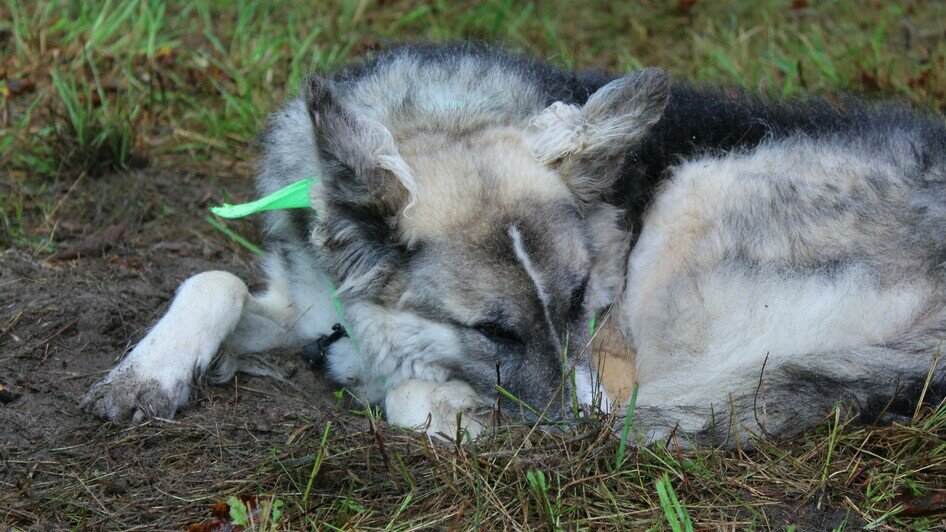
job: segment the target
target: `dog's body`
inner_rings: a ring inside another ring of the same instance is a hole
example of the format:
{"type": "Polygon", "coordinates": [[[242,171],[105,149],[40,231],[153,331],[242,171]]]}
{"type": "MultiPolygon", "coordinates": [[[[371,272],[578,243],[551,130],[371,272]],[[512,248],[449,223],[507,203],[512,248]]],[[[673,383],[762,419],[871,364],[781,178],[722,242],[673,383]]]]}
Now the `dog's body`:
{"type": "Polygon", "coordinates": [[[313,209],[273,212],[267,220],[269,290],[251,296],[242,281],[224,272],[207,272],[185,281],[165,317],[111,374],[89,392],[85,403],[106,418],[171,416],[189,397],[191,378],[212,367],[216,380],[254,367],[249,356],[279,346],[299,347],[326,334],[339,319],[332,307],[330,281],[336,282],[352,338],[333,345],[327,359],[332,377],[384,405],[390,421],[454,434],[458,412],[470,417],[497,401],[497,384],[531,408],[503,399],[507,413],[561,415],[560,395],[593,404],[599,387],[586,352],[589,318],[605,309],[636,352],[639,392],[635,421],[649,442],[676,430],[703,442],[730,443],[749,435],[790,435],[816,424],[838,401],[865,417],[915,401],[924,386],[930,398],[946,386],[946,366],[930,368],[946,334],[946,137],[943,125],[903,109],[873,110],[853,103],[838,108],[815,102],[785,106],[681,86],[670,87],[661,72],[648,69],[617,80],[598,74],[573,75],[538,63],[473,46],[399,48],[329,79],[312,77],[300,97],[274,115],[265,142],[259,191],[266,194],[309,176],[322,176],[312,195],[313,209]]]}

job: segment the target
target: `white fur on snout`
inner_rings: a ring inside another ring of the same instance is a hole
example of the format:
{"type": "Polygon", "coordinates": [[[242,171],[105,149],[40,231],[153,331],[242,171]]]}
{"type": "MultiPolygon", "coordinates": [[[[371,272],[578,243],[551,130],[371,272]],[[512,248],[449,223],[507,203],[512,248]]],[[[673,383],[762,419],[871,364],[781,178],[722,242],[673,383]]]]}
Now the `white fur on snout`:
{"type": "Polygon", "coordinates": [[[385,410],[388,421],[393,424],[426,432],[428,435],[441,438],[445,435],[451,438],[456,437],[458,416],[461,428],[473,439],[486,427],[488,415],[488,407],[468,383],[456,380],[438,383],[410,378],[389,390],[385,398],[385,410]]]}
{"type": "Polygon", "coordinates": [[[341,375],[343,371],[356,370],[360,363],[361,392],[367,401],[374,403],[381,402],[388,389],[398,386],[401,382],[412,379],[434,382],[446,382],[452,373],[446,368],[463,358],[462,344],[451,327],[419,317],[413,313],[393,310],[382,306],[358,301],[348,306],[347,311],[352,328],[349,332],[360,343],[361,353],[356,362],[349,364],[333,360],[336,356],[331,353],[329,363],[334,375],[341,375]]]}

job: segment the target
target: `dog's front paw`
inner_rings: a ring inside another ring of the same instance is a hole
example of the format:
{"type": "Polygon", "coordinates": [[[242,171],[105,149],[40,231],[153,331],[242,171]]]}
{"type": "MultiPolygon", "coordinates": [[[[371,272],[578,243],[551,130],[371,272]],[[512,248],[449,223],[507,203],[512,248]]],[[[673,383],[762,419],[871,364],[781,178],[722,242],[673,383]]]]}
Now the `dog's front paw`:
{"type": "Polygon", "coordinates": [[[411,379],[401,383],[390,390],[385,398],[385,409],[388,421],[394,424],[423,431],[432,436],[455,438],[458,432],[458,428],[467,433],[471,438],[475,438],[488,424],[489,408],[469,384],[456,380],[440,383],[411,379]]]}
{"type": "Polygon", "coordinates": [[[162,383],[157,379],[143,376],[132,367],[120,367],[111,371],[107,377],[93,385],[80,402],[80,406],[86,411],[103,419],[111,421],[126,421],[138,422],[148,418],[156,418],[171,419],[179,408],[186,404],[190,395],[190,384],[188,380],[179,380],[168,383],[162,383]]]}

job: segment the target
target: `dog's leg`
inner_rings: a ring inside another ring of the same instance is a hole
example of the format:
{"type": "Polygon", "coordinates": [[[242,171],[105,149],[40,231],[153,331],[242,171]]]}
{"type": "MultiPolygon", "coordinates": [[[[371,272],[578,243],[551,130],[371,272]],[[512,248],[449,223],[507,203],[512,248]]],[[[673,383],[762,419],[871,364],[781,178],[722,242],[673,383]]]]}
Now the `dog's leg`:
{"type": "Polygon", "coordinates": [[[240,321],[249,293],[245,284],[237,277],[227,272],[211,271],[193,276],[183,283],[165,315],[146,336],[104,379],[93,386],[83,400],[84,406],[94,414],[109,420],[139,420],[145,417],[158,417],[169,418],[189,400],[193,376],[200,375],[207,368],[223,342],[240,321]]]}
{"type": "Polygon", "coordinates": [[[190,398],[193,380],[212,368],[215,382],[226,380],[247,365],[240,355],[262,352],[277,347],[299,347],[330,327],[325,290],[301,279],[298,290],[288,289],[293,280],[279,258],[271,258],[269,265],[270,280],[268,290],[259,296],[250,294],[244,282],[230,273],[215,271],[198,274],[183,283],[166,314],[147,335],[104,379],[93,386],[82,401],[86,409],[108,420],[139,420],[146,417],[171,418],[190,398]],[[307,307],[300,309],[292,296],[298,296],[306,300],[307,307]],[[223,346],[223,353],[215,359],[223,346]]]}
{"type": "Polygon", "coordinates": [[[471,438],[475,438],[487,424],[489,407],[468,383],[457,380],[449,380],[445,382],[415,378],[399,380],[394,375],[395,385],[387,387],[388,376],[366,368],[366,360],[348,338],[335,343],[329,348],[327,362],[329,372],[334,380],[348,387],[369,403],[383,403],[387,421],[392,424],[425,432],[432,437],[453,439],[457,437],[458,428],[471,438]]]}
{"type": "MultiPolygon", "coordinates": [[[[633,422],[647,442],[665,439],[674,432],[686,440],[717,445],[752,444],[752,434],[764,437],[790,437],[819,423],[837,404],[871,422],[888,402],[906,404],[917,399],[946,333],[943,284],[928,256],[938,257],[934,243],[929,251],[901,239],[916,232],[898,173],[882,174],[867,166],[873,155],[826,151],[825,147],[798,143],[761,149],[755,156],[700,159],[679,168],[654,201],[628,263],[628,287],[618,311],[637,352],[638,398],[633,422]],[[879,179],[885,195],[868,192],[879,179]]],[[[943,363],[929,378],[931,392],[943,392],[946,381],[943,363]]]]}
{"type": "Polygon", "coordinates": [[[717,363],[709,362],[669,371],[657,382],[642,382],[632,422],[643,443],[666,441],[675,435],[685,448],[693,444],[730,447],[734,446],[753,447],[755,439],[792,438],[832,416],[837,407],[842,421],[854,418],[869,423],[912,416],[920,397],[932,405],[941,401],[946,393],[946,374],[936,344],[946,331],[941,328],[924,335],[907,335],[882,346],[851,347],[839,351],[795,355],[789,360],[759,358],[738,363],[722,371],[717,363]],[[712,376],[703,383],[700,375],[712,376]]]}

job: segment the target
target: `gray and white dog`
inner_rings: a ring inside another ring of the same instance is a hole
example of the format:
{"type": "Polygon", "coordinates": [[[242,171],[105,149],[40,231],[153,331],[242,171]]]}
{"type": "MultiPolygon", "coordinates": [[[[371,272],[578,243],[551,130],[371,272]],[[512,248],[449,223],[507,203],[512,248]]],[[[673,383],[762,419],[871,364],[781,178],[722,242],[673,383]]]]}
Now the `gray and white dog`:
{"type": "Polygon", "coordinates": [[[298,97],[273,115],[265,139],[258,188],[263,195],[316,175],[310,208],[271,212],[266,220],[268,289],[251,295],[243,281],[225,272],[204,272],[185,281],[163,319],[83,401],[92,412],[108,419],[169,418],[189,400],[194,376],[222,380],[257,367],[254,355],[278,347],[301,347],[327,334],[336,321],[328,280],[337,285],[352,338],[331,345],[327,369],[336,380],[384,407],[391,422],[454,435],[459,417],[474,434],[483,411],[498,401],[508,415],[559,417],[569,411],[560,397],[610,407],[587,355],[590,318],[606,309],[636,352],[639,389],[634,422],[647,442],[678,433],[694,441],[725,445],[759,436],[790,436],[818,423],[838,403],[867,420],[914,405],[922,390],[928,400],[941,396],[946,384],[946,364],[935,365],[946,331],[946,131],[940,121],[901,107],[872,107],[854,102],[832,105],[814,100],[781,104],[673,83],[656,68],[616,78],[597,73],[571,74],[531,60],[476,45],[400,47],[329,77],[310,76],[298,97]]]}

